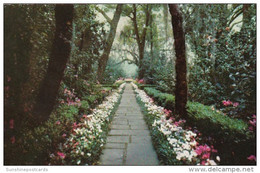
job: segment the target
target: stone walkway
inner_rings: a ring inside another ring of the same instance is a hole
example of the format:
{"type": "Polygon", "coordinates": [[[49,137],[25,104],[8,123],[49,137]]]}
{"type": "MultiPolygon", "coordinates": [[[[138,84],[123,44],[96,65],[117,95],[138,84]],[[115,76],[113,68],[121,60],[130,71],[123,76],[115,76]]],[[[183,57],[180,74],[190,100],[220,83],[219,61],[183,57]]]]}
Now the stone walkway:
{"type": "Polygon", "coordinates": [[[150,165],[159,165],[156,153],[152,145],[151,137],[149,131],[145,122],[143,118],[140,107],[136,101],[135,95],[133,90],[131,84],[126,84],[126,87],[122,96],[121,102],[116,113],[111,125],[111,130],[108,135],[106,144],[100,159],[100,165],[116,165],[120,166],[125,165],[141,166],[150,165]]]}

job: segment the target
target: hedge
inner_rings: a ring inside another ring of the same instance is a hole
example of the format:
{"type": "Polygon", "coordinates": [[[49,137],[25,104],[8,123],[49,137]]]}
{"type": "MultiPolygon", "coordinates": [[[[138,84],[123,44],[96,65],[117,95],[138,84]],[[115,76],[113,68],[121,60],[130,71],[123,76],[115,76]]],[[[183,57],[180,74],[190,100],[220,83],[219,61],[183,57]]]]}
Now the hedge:
{"type": "Polygon", "coordinates": [[[147,94],[151,97],[161,106],[162,106],[167,109],[174,111],[175,99],[175,97],[173,95],[165,93],[163,93],[160,91],[154,88],[149,87],[145,87],[144,90],[147,94]]]}

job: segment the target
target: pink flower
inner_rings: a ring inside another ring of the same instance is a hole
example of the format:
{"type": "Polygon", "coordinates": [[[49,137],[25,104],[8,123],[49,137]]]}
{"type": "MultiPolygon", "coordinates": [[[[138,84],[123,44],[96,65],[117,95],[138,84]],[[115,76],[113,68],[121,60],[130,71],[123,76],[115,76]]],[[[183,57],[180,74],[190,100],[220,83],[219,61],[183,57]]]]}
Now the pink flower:
{"type": "Polygon", "coordinates": [[[223,100],[222,102],[224,106],[228,106],[234,104],[229,100],[225,101],[227,100],[223,100]]]}
{"type": "Polygon", "coordinates": [[[141,79],[137,82],[140,84],[144,84],[144,79],[141,79]]]}
{"type": "Polygon", "coordinates": [[[9,86],[5,86],[4,88],[6,92],[7,91],[9,90],[9,86]]]}
{"type": "Polygon", "coordinates": [[[15,136],[12,136],[11,139],[10,139],[12,144],[16,143],[15,142],[15,136]]]}
{"type": "Polygon", "coordinates": [[[238,102],[234,102],[233,105],[233,107],[236,107],[240,104],[238,102]]]}
{"type": "Polygon", "coordinates": [[[256,119],[256,115],[251,115],[253,116],[251,117],[256,119]]]}
{"type": "Polygon", "coordinates": [[[209,146],[205,145],[204,146],[202,145],[198,146],[197,145],[195,152],[199,155],[201,155],[203,153],[210,152],[211,150],[209,146]]]}
{"type": "Polygon", "coordinates": [[[210,155],[210,153],[206,153],[202,155],[202,159],[209,159],[210,155]]]}
{"type": "Polygon", "coordinates": [[[61,136],[63,137],[66,137],[67,135],[65,133],[61,136]]]}
{"type": "Polygon", "coordinates": [[[203,161],[202,160],[201,165],[205,165],[205,163],[207,162],[203,161]]]}
{"type": "Polygon", "coordinates": [[[61,152],[57,152],[57,155],[62,159],[66,158],[65,157],[65,154],[61,152]]]}
{"type": "Polygon", "coordinates": [[[58,122],[57,120],[55,124],[57,125],[61,124],[60,123],[59,119],[58,122]]]}
{"type": "Polygon", "coordinates": [[[12,129],[14,128],[14,119],[11,119],[9,122],[9,128],[12,129]]]}
{"type": "Polygon", "coordinates": [[[253,155],[249,155],[251,156],[247,157],[247,159],[253,161],[253,160],[256,161],[256,157],[253,155]]]}
{"type": "Polygon", "coordinates": [[[86,119],[88,118],[87,115],[84,114],[82,117],[86,119]]]}
{"type": "Polygon", "coordinates": [[[73,124],[73,129],[77,128],[77,123],[75,121],[73,124]]]}
{"type": "Polygon", "coordinates": [[[256,125],[256,119],[252,119],[254,120],[249,120],[249,123],[253,126],[255,127],[256,125]]]}
{"type": "Polygon", "coordinates": [[[255,130],[254,129],[253,126],[249,126],[251,127],[247,128],[251,131],[255,130]]]}
{"type": "Polygon", "coordinates": [[[10,82],[11,81],[11,77],[7,75],[7,81],[10,82]]]}

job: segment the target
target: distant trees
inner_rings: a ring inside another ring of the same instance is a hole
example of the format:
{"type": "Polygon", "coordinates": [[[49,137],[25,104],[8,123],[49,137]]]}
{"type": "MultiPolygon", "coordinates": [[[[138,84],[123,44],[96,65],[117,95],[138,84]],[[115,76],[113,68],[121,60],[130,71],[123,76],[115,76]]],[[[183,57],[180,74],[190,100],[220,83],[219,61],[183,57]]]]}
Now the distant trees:
{"type": "Polygon", "coordinates": [[[36,119],[37,118],[36,122],[41,123],[47,120],[55,104],[57,96],[61,81],[63,77],[65,68],[66,68],[66,64],[70,56],[71,48],[72,29],[73,13],[73,5],[69,4],[64,5],[59,3],[55,8],[56,30],[50,57],[47,73],[41,85],[34,109],[33,113],[36,119]]]}

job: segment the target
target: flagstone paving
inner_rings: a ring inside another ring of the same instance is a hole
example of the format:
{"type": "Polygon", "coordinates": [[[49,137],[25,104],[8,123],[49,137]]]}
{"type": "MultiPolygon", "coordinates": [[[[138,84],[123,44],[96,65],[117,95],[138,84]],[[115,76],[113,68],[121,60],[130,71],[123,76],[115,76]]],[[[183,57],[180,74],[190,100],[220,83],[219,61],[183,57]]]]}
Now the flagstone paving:
{"type": "Polygon", "coordinates": [[[139,106],[136,101],[134,92],[130,84],[126,84],[126,87],[122,96],[121,102],[115,114],[115,116],[110,126],[111,130],[108,135],[106,144],[103,149],[100,161],[100,165],[111,165],[120,166],[124,165],[133,166],[160,165],[155,151],[152,145],[151,137],[149,131],[145,122],[139,106]]]}

